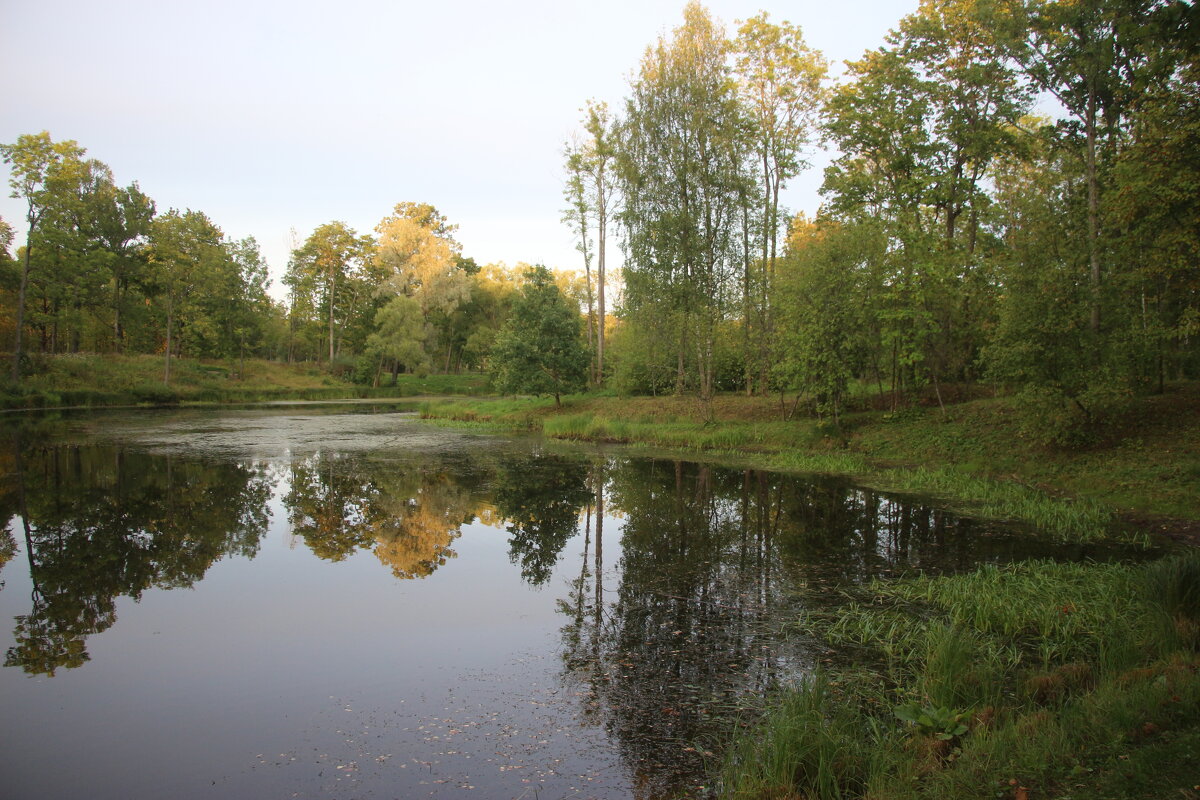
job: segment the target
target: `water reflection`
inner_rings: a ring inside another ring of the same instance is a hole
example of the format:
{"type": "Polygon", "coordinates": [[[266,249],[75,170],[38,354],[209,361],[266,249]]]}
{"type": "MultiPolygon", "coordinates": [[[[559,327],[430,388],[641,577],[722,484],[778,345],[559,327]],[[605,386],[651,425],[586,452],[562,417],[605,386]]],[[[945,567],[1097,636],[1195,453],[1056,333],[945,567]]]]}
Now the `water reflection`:
{"type": "MultiPolygon", "coordinates": [[[[803,674],[823,653],[792,624],[804,607],[839,601],[841,587],[903,569],[952,570],[1028,557],[1111,557],[1120,553],[1053,547],[999,526],[984,524],[837,482],[671,460],[574,454],[535,443],[419,449],[379,445],[335,450],[315,447],[274,459],[237,458],[227,454],[190,455],[177,441],[166,452],[118,444],[64,443],[25,433],[0,446],[0,512],[10,523],[0,540],[0,566],[24,554],[33,588],[27,612],[18,615],[4,665],[47,676],[88,662],[87,639],[114,626],[119,598],[138,598],[150,588],[192,587],[220,559],[258,554],[274,506],[296,544],[323,561],[342,562],[363,554],[370,570],[384,570],[413,592],[454,581],[473,541],[510,583],[543,588],[560,614],[548,629],[555,684],[578,725],[603,734],[628,770],[630,793],[641,798],[676,796],[693,784],[746,699],[803,674]],[[495,548],[482,547],[479,528],[464,536],[470,525],[485,526],[495,548]]],[[[460,629],[431,605],[420,612],[423,636],[460,629]]],[[[503,647],[503,633],[485,643],[455,642],[469,662],[473,648],[503,647]]],[[[452,590],[473,598],[471,583],[452,590]]]]}
{"type": "Polygon", "coordinates": [[[578,532],[580,511],[592,496],[585,482],[587,471],[583,464],[575,460],[540,452],[513,457],[503,457],[497,465],[495,484],[495,506],[509,536],[509,554],[511,562],[519,565],[522,577],[530,584],[537,586],[547,583],[566,543],[578,532]]]}
{"type": "Polygon", "coordinates": [[[254,556],[267,524],[270,483],[262,470],[233,463],[207,463],[90,446],[25,448],[18,438],[10,443],[7,476],[0,504],[18,523],[17,535],[24,545],[32,585],[31,612],[16,617],[15,644],[8,648],[4,666],[19,666],[26,672],[54,675],[57,669],[78,667],[88,660],[85,637],[106,630],[116,622],[115,601],[121,595],[137,599],[147,588],[185,588],[200,580],[210,566],[225,555],[254,556]]]}
{"type": "Polygon", "coordinates": [[[623,459],[593,468],[594,507],[588,509],[582,563],[560,610],[569,618],[561,633],[566,677],[585,688],[583,713],[605,727],[620,746],[645,797],[668,797],[703,773],[706,746],[717,748],[742,698],[760,696],[771,685],[796,679],[822,655],[820,646],[796,631],[784,633],[803,607],[842,599],[839,588],[905,569],[954,570],[980,563],[1033,556],[1078,556],[989,525],[830,480],[800,478],[754,470],[734,470],[678,461],[623,459]],[[603,563],[605,506],[622,517],[617,564],[607,569],[603,563]]]}

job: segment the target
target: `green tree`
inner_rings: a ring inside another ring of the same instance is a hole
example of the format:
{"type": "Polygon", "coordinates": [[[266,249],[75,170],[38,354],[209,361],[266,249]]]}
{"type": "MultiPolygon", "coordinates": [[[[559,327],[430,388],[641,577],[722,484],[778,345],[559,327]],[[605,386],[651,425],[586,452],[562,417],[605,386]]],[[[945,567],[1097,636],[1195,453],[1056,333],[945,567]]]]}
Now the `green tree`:
{"type": "Polygon", "coordinates": [[[12,144],[0,145],[0,155],[11,168],[9,183],[12,190],[10,197],[26,200],[27,243],[24,251],[18,289],[15,323],[13,354],[10,376],[14,383],[19,382],[24,351],[23,335],[25,323],[25,305],[33,250],[33,242],[52,196],[55,181],[81,159],[85,150],[72,140],[53,143],[48,132],[44,131],[39,134],[23,134],[12,144]]]}
{"type": "Polygon", "coordinates": [[[154,281],[164,305],[165,322],[164,337],[164,384],[169,385],[172,353],[178,343],[175,339],[175,332],[181,318],[184,324],[208,322],[196,313],[201,285],[220,270],[227,257],[221,232],[204,213],[191,210],[182,212],[172,209],[165,214],[156,217],[151,228],[151,262],[154,272],[154,281]]]}
{"type": "Polygon", "coordinates": [[[320,314],[324,321],[328,359],[332,365],[342,340],[340,334],[366,306],[374,294],[373,282],[366,270],[375,249],[372,237],[359,235],[343,222],[335,221],[317,227],[301,247],[293,251],[284,283],[291,289],[293,295],[292,312],[299,308],[320,314]]]}
{"type": "Polygon", "coordinates": [[[605,103],[589,101],[585,107],[584,136],[581,141],[569,146],[566,153],[567,182],[564,193],[569,205],[564,217],[579,238],[577,246],[583,256],[587,285],[589,346],[594,340],[595,356],[593,380],[598,386],[604,383],[604,369],[608,231],[616,200],[616,170],[618,126],[605,103]],[[592,256],[590,232],[594,226],[596,234],[596,310],[592,304],[592,256]]]}
{"type": "Polygon", "coordinates": [[[124,314],[128,293],[133,285],[145,279],[146,247],[155,210],[155,203],[142,192],[135,182],[121,189],[110,181],[91,196],[94,208],[91,214],[94,235],[106,254],[108,270],[112,286],[112,324],[114,347],[119,353],[123,348],[125,338],[124,314]]]}
{"type": "Polygon", "coordinates": [[[786,255],[780,266],[778,302],[779,306],[781,346],[775,375],[781,384],[810,395],[819,414],[829,414],[837,425],[850,381],[863,371],[863,359],[870,329],[863,300],[868,295],[872,263],[881,249],[879,229],[866,223],[845,225],[824,218],[813,224],[799,216],[793,224],[786,255]]]}
{"type": "Polygon", "coordinates": [[[419,304],[416,300],[405,295],[397,295],[378,311],[375,318],[375,331],[367,340],[368,351],[378,355],[379,360],[373,384],[378,385],[378,376],[386,359],[392,362],[392,381],[394,386],[401,367],[406,367],[410,371],[424,370],[428,367],[429,359],[425,349],[426,328],[419,304]]]}
{"type": "Polygon", "coordinates": [[[495,389],[506,394],[554,395],[556,406],[561,406],[561,394],[582,389],[586,384],[589,355],[583,342],[578,309],[570,304],[555,283],[552,274],[543,266],[536,266],[527,271],[525,282],[513,303],[510,315],[498,334],[491,352],[491,364],[495,389]]]}
{"type": "Polygon", "coordinates": [[[803,150],[815,142],[818,111],[824,94],[822,85],[827,73],[827,63],[821,54],[805,45],[801,29],[786,22],[774,24],[764,12],[740,24],[734,47],[740,95],[752,121],[751,140],[759,170],[757,237],[761,245],[761,256],[755,277],[750,249],[750,222],[747,218],[742,286],[742,318],[747,391],[751,393],[756,371],[761,391],[766,389],[766,367],[771,363],[772,317],[770,304],[780,229],[785,222],[780,216],[780,191],[807,166],[803,150]]]}
{"type": "Polygon", "coordinates": [[[883,47],[850,64],[851,80],[837,89],[827,108],[827,129],[844,154],[827,172],[823,192],[830,198],[829,213],[847,223],[882,222],[888,242],[871,295],[880,327],[879,345],[890,362],[893,392],[930,382],[939,395],[941,379],[969,380],[987,327],[994,286],[985,266],[986,250],[979,247],[982,216],[990,209],[985,177],[995,159],[1018,151],[1021,144],[1017,123],[1030,100],[993,29],[999,24],[987,5],[963,0],[925,0],[917,13],[905,18],[883,47]]]}
{"type": "Polygon", "coordinates": [[[471,297],[471,276],[467,268],[472,263],[461,259],[461,247],[452,236],[456,229],[433,205],[406,202],[397,204],[392,214],[382,220],[376,228],[379,238],[374,264],[380,272],[380,297],[403,295],[416,300],[424,323],[429,329],[423,338],[427,351],[445,348],[444,369],[449,372],[452,356],[454,311],[471,297]]]}
{"type": "Polygon", "coordinates": [[[621,217],[626,234],[625,312],[657,321],[660,329],[677,331],[677,393],[684,390],[691,364],[701,399],[710,400],[715,389],[716,335],[729,311],[741,262],[738,251],[738,215],[747,192],[743,157],[746,119],[739,104],[729,60],[729,42],[704,8],[693,1],[684,9],[684,22],[669,41],[663,37],[646,52],[626,106],[617,168],[624,202],[621,217]]]}

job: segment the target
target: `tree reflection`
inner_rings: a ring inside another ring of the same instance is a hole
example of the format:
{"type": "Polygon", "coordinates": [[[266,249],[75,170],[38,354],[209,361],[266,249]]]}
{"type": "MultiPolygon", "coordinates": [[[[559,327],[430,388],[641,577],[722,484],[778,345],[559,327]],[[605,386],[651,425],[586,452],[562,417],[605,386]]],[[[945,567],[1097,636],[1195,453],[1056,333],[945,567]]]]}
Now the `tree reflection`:
{"type": "Polygon", "coordinates": [[[183,460],[173,456],[156,456],[100,446],[25,448],[15,439],[10,450],[13,468],[4,491],[5,508],[20,522],[33,588],[31,613],[16,617],[15,644],[6,653],[5,666],[19,666],[27,672],[53,675],[58,668],[76,668],[87,660],[85,637],[109,628],[116,620],[115,601],[120,597],[140,598],[145,589],[189,587],[202,577],[211,565],[227,554],[254,556],[267,526],[270,483],[260,471],[235,464],[183,460]]]}
{"type": "Polygon", "coordinates": [[[376,557],[400,579],[425,578],[456,555],[451,545],[461,534],[461,527],[473,521],[481,504],[472,488],[454,476],[448,466],[434,461],[422,463],[374,462],[357,455],[319,453],[292,465],[290,487],[284,499],[293,533],[301,537],[316,556],[337,562],[360,550],[373,549],[376,557]]]}
{"type": "Polygon", "coordinates": [[[373,532],[379,491],[358,456],[321,452],[291,465],[290,488],[284,500],[293,534],[301,537],[312,552],[321,558],[335,562],[374,544],[373,532]]]}
{"type": "Polygon", "coordinates": [[[426,469],[392,472],[392,479],[382,494],[381,508],[385,512],[374,526],[375,556],[400,579],[425,578],[456,555],[451,545],[461,534],[461,528],[475,519],[478,505],[471,492],[443,469],[426,469]]]}
{"type": "Polygon", "coordinates": [[[772,685],[797,678],[813,665],[818,646],[801,635],[784,637],[781,631],[805,606],[825,601],[826,587],[860,581],[910,565],[953,568],[962,548],[995,548],[980,540],[978,524],[830,481],[672,461],[633,459],[596,465],[593,475],[595,506],[588,509],[582,563],[560,608],[567,615],[562,652],[568,675],[584,687],[584,711],[604,724],[637,776],[639,797],[673,796],[692,777],[703,773],[701,742],[717,742],[743,698],[760,696],[772,685]],[[607,576],[617,587],[605,600],[602,527],[605,500],[623,519],[618,562],[607,576]]]}
{"type": "Polygon", "coordinates": [[[494,500],[498,513],[506,522],[506,529],[510,535],[509,544],[510,561],[520,566],[522,577],[535,587],[547,582],[566,543],[578,530],[580,512],[592,496],[586,484],[587,468],[579,461],[540,452],[533,453],[502,459],[496,473],[494,500]]]}

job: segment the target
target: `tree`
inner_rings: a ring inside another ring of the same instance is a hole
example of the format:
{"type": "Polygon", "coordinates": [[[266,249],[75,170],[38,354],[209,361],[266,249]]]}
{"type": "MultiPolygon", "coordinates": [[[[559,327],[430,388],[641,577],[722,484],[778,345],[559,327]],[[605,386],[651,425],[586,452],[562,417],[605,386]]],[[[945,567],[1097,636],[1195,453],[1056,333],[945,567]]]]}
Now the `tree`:
{"type": "Polygon", "coordinates": [[[506,394],[554,395],[556,406],[561,406],[561,394],[582,389],[586,383],[589,355],[582,341],[578,309],[570,304],[556,285],[550,272],[542,265],[526,271],[526,281],[515,300],[509,317],[497,337],[491,353],[491,362],[496,390],[506,394]]]}
{"type": "Polygon", "coordinates": [[[164,384],[169,385],[174,332],[181,314],[186,320],[194,319],[194,301],[199,286],[219,269],[227,254],[223,248],[222,233],[204,213],[191,210],[180,212],[172,208],[168,213],[155,218],[151,231],[151,261],[154,271],[154,280],[165,305],[164,384]]]}
{"type": "Polygon", "coordinates": [[[613,216],[616,193],[617,123],[613,120],[605,103],[590,101],[586,104],[584,124],[585,137],[579,144],[568,147],[566,163],[568,178],[564,194],[569,204],[564,218],[575,230],[579,238],[578,248],[583,255],[588,286],[588,321],[589,345],[592,340],[592,330],[595,325],[595,350],[594,381],[598,386],[604,383],[604,367],[607,269],[606,263],[608,227],[613,216]],[[590,233],[593,222],[596,230],[596,283],[597,315],[593,320],[590,233]]]}
{"type": "Polygon", "coordinates": [[[23,134],[14,144],[0,145],[0,156],[12,167],[10,177],[11,197],[26,200],[27,243],[24,251],[17,298],[13,354],[10,376],[14,384],[20,380],[23,354],[23,337],[26,295],[28,286],[34,237],[45,214],[55,180],[74,163],[81,159],[85,150],[72,140],[54,143],[47,131],[37,134],[23,134]]]}
{"type": "Polygon", "coordinates": [[[875,318],[880,321],[879,345],[890,362],[893,391],[930,382],[940,398],[941,379],[969,379],[984,335],[994,287],[983,268],[986,254],[979,249],[981,221],[989,206],[984,178],[995,159],[1019,150],[1018,121],[1029,100],[992,29],[999,23],[986,15],[987,6],[963,0],[927,0],[888,37],[888,45],[850,64],[851,81],[838,88],[827,106],[827,130],[844,153],[827,172],[823,192],[830,199],[828,214],[848,224],[882,222],[886,241],[879,276],[872,282],[875,318]]]}
{"type": "Polygon", "coordinates": [[[782,385],[810,394],[819,414],[830,414],[837,425],[849,383],[860,370],[866,335],[870,328],[863,300],[869,294],[871,260],[881,250],[877,227],[867,224],[845,225],[824,218],[811,223],[801,216],[794,220],[785,256],[780,265],[778,306],[781,346],[775,375],[782,385]]]}
{"type": "Polygon", "coordinates": [[[686,5],[683,22],[670,41],[663,38],[646,53],[627,105],[617,165],[624,205],[620,216],[626,233],[626,314],[644,315],[665,330],[677,331],[676,393],[682,393],[692,364],[699,394],[705,402],[713,396],[716,334],[728,311],[740,262],[737,249],[738,215],[747,194],[742,142],[746,126],[728,62],[729,46],[720,28],[697,2],[686,5]]]}
{"type": "Polygon", "coordinates": [[[224,242],[227,259],[226,280],[219,299],[224,301],[221,307],[222,349],[225,356],[237,355],[244,371],[244,361],[247,350],[259,344],[263,337],[267,322],[274,310],[267,289],[270,282],[268,266],[254,237],[247,237],[241,240],[224,242]]]}
{"type": "Polygon", "coordinates": [[[747,392],[751,391],[756,360],[760,370],[760,383],[765,383],[766,366],[771,362],[772,318],[769,302],[776,265],[778,236],[781,225],[779,199],[781,189],[809,165],[803,160],[803,149],[813,142],[828,64],[820,53],[807,47],[800,28],[789,23],[773,24],[764,12],[740,24],[734,47],[739,87],[752,122],[751,138],[760,169],[759,180],[760,280],[752,280],[749,224],[745,231],[745,256],[742,283],[742,309],[747,383],[747,392]],[[758,329],[758,342],[753,342],[753,330],[758,329]]]}
{"type": "Polygon", "coordinates": [[[1192,4],[1172,0],[1008,0],[1016,31],[1010,51],[1036,87],[1053,95],[1082,128],[1084,173],[1087,190],[1086,241],[1091,298],[1089,324],[1093,340],[1093,364],[1098,359],[1101,330],[1102,283],[1106,257],[1102,245],[1103,161],[1114,154],[1121,140],[1123,119],[1140,93],[1174,72],[1173,57],[1164,57],[1163,44],[1170,45],[1170,29],[1192,4]]]}
{"type": "Polygon", "coordinates": [[[378,384],[378,374],[385,360],[391,360],[393,365],[392,373],[394,386],[401,365],[412,371],[427,368],[429,360],[424,345],[427,332],[418,301],[404,295],[397,295],[375,314],[375,331],[367,340],[368,350],[379,355],[379,366],[376,370],[375,384],[378,384]]]}
{"type": "Polygon", "coordinates": [[[126,297],[132,283],[142,278],[146,262],[145,249],[155,211],[155,203],[142,192],[135,182],[124,188],[118,188],[110,181],[93,195],[94,210],[91,216],[94,226],[94,234],[108,255],[108,271],[111,275],[114,347],[119,353],[123,348],[125,333],[123,326],[123,309],[126,297]]]}
{"type": "Polygon", "coordinates": [[[374,244],[370,236],[361,236],[343,222],[335,221],[317,227],[301,247],[294,251],[284,283],[290,287],[297,299],[292,305],[300,304],[315,311],[322,310],[326,325],[328,359],[331,365],[337,354],[340,342],[339,330],[344,329],[371,294],[365,269],[373,253],[374,244]]]}
{"type": "Polygon", "coordinates": [[[392,215],[384,218],[376,228],[379,238],[375,262],[380,271],[380,291],[383,296],[408,296],[416,301],[424,323],[429,329],[423,340],[428,348],[445,343],[446,349],[445,366],[448,372],[452,353],[450,349],[450,326],[454,311],[470,298],[471,276],[465,267],[474,263],[460,259],[460,245],[452,238],[455,228],[432,205],[406,202],[397,204],[392,215]],[[442,343],[436,341],[435,331],[441,334],[442,343]]]}

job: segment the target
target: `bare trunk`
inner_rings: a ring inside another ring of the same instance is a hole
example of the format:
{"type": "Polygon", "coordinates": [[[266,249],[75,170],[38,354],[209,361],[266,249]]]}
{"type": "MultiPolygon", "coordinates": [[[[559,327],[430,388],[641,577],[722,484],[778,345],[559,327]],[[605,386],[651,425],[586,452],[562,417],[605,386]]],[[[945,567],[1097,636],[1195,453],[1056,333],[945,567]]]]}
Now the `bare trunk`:
{"type": "Polygon", "coordinates": [[[169,386],[170,376],[172,341],[173,313],[173,300],[172,295],[168,290],[167,297],[167,315],[166,338],[165,354],[164,377],[164,384],[169,386]]]}
{"type": "Polygon", "coordinates": [[[1088,242],[1090,273],[1091,303],[1090,328],[1093,335],[1098,335],[1100,331],[1100,296],[1101,274],[1098,240],[1099,232],[1099,197],[1096,158],[1096,98],[1093,86],[1088,97],[1085,122],[1086,130],[1086,173],[1088,196],[1088,242]]]}
{"type": "Polygon", "coordinates": [[[328,300],[329,304],[329,361],[331,367],[335,356],[335,328],[334,301],[336,289],[336,273],[331,272],[330,281],[330,287],[328,300]]]}
{"type": "MultiPolygon", "coordinates": [[[[582,209],[579,214],[580,236],[580,250],[583,256],[585,271],[587,311],[587,341],[589,352],[596,353],[595,322],[595,313],[593,305],[593,291],[591,261],[587,237],[587,217],[582,209]]],[[[596,367],[598,360],[598,355],[593,361],[589,378],[593,383],[597,383],[597,374],[596,367]]]]}
{"type": "Polygon", "coordinates": [[[675,394],[679,396],[683,395],[685,383],[685,357],[686,343],[685,326],[681,325],[680,330],[679,345],[677,355],[677,369],[675,387],[675,394]]]}
{"type": "Polygon", "coordinates": [[[597,290],[598,298],[597,341],[597,385],[602,387],[604,380],[604,357],[606,309],[605,298],[607,208],[603,170],[601,170],[598,180],[597,233],[597,290]]]}

